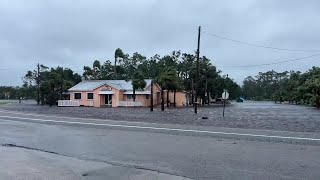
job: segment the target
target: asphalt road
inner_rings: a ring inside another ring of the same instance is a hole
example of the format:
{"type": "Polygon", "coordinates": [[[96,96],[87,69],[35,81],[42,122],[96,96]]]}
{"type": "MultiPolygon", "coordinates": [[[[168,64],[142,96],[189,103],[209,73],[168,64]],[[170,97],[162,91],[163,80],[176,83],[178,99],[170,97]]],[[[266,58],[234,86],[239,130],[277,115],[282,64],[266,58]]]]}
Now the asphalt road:
{"type": "Polygon", "coordinates": [[[320,133],[320,110],[312,107],[283,104],[276,104],[273,102],[263,102],[245,101],[245,103],[239,103],[227,106],[224,119],[222,116],[222,105],[200,106],[198,109],[198,113],[196,116],[194,113],[193,107],[177,108],[166,108],[163,113],[158,106],[154,111],[150,112],[149,108],[103,108],[81,107],[59,107],[37,106],[34,100],[29,101],[24,101],[20,104],[16,103],[8,104],[5,106],[0,107],[2,109],[12,110],[26,113],[30,113],[60,115],[72,117],[79,117],[103,119],[110,119],[120,121],[125,120],[135,122],[142,122],[166,124],[176,124],[200,126],[222,127],[231,128],[257,129],[266,130],[290,131],[295,132],[311,132],[320,133]],[[202,117],[207,117],[207,119],[202,119],[202,117]]]}
{"type": "MultiPolygon", "coordinates": [[[[136,174],[136,171],[147,171],[148,175],[154,173],[164,175],[176,178],[205,179],[318,179],[320,175],[320,135],[316,133],[306,133],[279,131],[208,127],[185,125],[154,124],[150,123],[104,120],[99,119],[75,118],[11,112],[0,110],[0,143],[7,154],[15,154],[19,149],[26,153],[31,151],[42,153],[40,157],[33,160],[31,164],[36,164],[45,158],[50,159],[45,162],[45,166],[52,167],[42,176],[54,178],[71,175],[67,173],[56,173],[60,169],[68,169],[80,179],[104,179],[108,177],[123,179],[123,174],[136,174]],[[59,162],[51,160],[60,158],[59,162]],[[67,167],[66,162],[72,163],[67,167]],[[46,157],[54,155],[58,157],[46,157]],[[117,169],[113,167],[126,169],[117,169]]],[[[4,163],[8,164],[22,161],[13,157],[5,161],[0,157],[0,168],[4,163]]],[[[155,176],[143,176],[147,179],[161,179],[155,176]]],[[[32,174],[41,173],[43,169],[39,169],[32,174]]],[[[14,168],[13,175],[17,167],[15,164],[11,167],[14,168]]],[[[6,173],[0,170],[0,176],[6,173]]]]}

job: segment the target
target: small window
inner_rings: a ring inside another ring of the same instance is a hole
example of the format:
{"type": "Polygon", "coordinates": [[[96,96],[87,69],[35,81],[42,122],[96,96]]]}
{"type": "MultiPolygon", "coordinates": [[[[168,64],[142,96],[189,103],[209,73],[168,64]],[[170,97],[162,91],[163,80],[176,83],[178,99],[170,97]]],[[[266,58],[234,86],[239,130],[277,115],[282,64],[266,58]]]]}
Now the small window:
{"type": "Polygon", "coordinates": [[[128,94],[127,97],[127,99],[133,99],[133,95],[132,94],[128,94]]]}
{"type": "Polygon", "coordinates": [[[148,93],[146,96],[146,99],[149,99],[150,97],[150,95],[148,93]]]}
{"type": "Polygon", "coordinates": [[[93,93],[87,93],[87,98],[88,100],[92,100],[93,98],[93,93]]]}
{"type": "Polygon", "coordinates": [[[74,95],[74,99],[80,100],[81,98],[81,93],[75,93],[74,95]]]}

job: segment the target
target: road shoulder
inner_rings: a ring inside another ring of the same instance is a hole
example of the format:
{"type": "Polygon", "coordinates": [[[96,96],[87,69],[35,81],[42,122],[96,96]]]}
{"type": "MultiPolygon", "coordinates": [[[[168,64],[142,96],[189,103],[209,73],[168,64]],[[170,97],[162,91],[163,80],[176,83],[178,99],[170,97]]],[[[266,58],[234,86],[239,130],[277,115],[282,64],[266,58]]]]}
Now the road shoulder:
{"type": "Polygon", "coordinates": [[[153,179],[166,180],[164,179],[173,180],[187,180],[187,178],[166,174],[148,170],[138,169],[130,167],[124,167],[111,165],[106,163],[82,160],[76,158],[64,156],[47,152],[42,152],[38,150],[33,150],[20,147],[8,147],[0,146],[0,177],[8,180],[23,179],[46,179],[51,180],[59,179],[63,180],[94,179],[109,179],[130,180],[153,179]]]}

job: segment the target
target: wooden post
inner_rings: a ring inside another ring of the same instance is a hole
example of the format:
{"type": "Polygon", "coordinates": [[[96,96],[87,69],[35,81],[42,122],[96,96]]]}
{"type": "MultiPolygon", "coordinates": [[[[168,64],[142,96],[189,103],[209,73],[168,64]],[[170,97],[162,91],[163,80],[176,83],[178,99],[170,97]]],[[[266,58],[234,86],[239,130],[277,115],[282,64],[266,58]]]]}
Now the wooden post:
{"type": "Polygon", "coordinates": [[[37,105],[41,104],[40,103],[40,65],[38,62],[37,67],[37,105]]]}
{"type": "Polygon", "coordinates": [[[167,103],[167,107],[169,107],[169,90],[167,90],[167,99],[166,97],[167,103]]]}
{"type": "Polygon", "coordinates": [[[197,69],[196,74],[195,90],[194,93],[195,102],[194,111],[196,115],[197,113],[197,106],[198,102],[197,95],[199,76],[199,60],[200,56],[199,58],[200,50],[200,38],[201,30],[201,26],[199,26],[198,33],[198,39],[197,54],[196,69],[197,69]]]}
{"type": "Polygon", "coordinates": [[[151,80],[151,90],[150,101],[151,103],[150,107],[150,111],[153,111],[153,80],[151,80]]]}
{"type": "Polygon", "coordinates": [[[174,107],[176,107],[176,88],[174,91],[174,107]]]}
{"type": "Polygon", "coordinates": [[[161,110],[164,111],[164,91],[162,87],[161,92],[161,110]]]}

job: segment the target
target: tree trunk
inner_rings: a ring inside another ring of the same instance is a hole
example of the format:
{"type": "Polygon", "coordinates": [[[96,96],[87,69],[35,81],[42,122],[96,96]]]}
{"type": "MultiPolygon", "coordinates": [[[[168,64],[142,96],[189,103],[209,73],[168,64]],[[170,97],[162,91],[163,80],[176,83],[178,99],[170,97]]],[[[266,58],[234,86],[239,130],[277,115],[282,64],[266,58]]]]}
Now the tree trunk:
{"type": "Polygon", "coordinates": [[[193,78],[191,78],[191,92],[192,96],[191,94],[192,98],[191,104],[194,106],[194,87],[193,78]]]}
{"type": "Polygon", "coordinates": [[[176,88],[174,91],[174,107],[176,107],[176,88]]]}
{"type": "Polygon", "coordinates": [[[60,90],[60,100],[64,99],[63,98],[63,92],[64,78],[64,74],[62,69],[61,81],[60,90]]]}
{"type": "Polygon", "coordinates": [[[165,90],[161,89],[161,110],[164,111],[164,91],[165,90]]]}
{"type": "Polygon", "coordinates": [[[37,73],[36,77],[37,89],[37,105],[41,104],[40,103],[40,66],[38,62],[37,67],[37,73]]]}
{"type": "Polygon", "coordinates": [[[202,98],[202,106],[206,105],[205,104],[205,100],[206,102],[205,94],[202,98]]]}
{"type": "Polygon", "coordinates": [[[153,80],[151,80],[151,89],[150,102],[150,111],[153,111],[153,80]]]}
{"type": "Polygon", "coordinates": [[[169,90],[167,90],[167,99],[166,97],[167,101],[167,107],[169,107],[169,90]]]}
{"type": "Polygon", "coordinates": [[[51,108],[54,103],[54,87],[51,87],[51,89],[49,101],[49,105],[51,108]]]}
{"type": "Polygon", "coordinates": [[[37,88],[38,86],[37,93],[37,105],[41,104],[40,103],[40,87],[38,83],[37,88]]]}
{"type": "Polygon", "coordinates": [[[135,103],[136,97],[135,92],[135,88],[133,88],[133,100],[135,103]]]}
{"type": "Polygon", "coordinates": [[[116,71],[117,63],[117,58],[115,57],[114,70],[114,76],[116,79],[117,69],[116,71]]]}
{"type": "MultiPolygon", "coordinates": [[[[205,91],[206,94],[207,92],[207,96],[208,96],[208,81],[206,77],[205,91]]],[[[205,94],[204,96],[203,102],[204,101],[203,105],[204,105],[206,101],[205,94]]],[[[209,104],[209,99],[208,101],[208,106],[209,104]]],[[[207,98],[207,99],[208,99],[209,98],[207,98]]]]}
{"type": "Polygon", "coordinates": [[[207,92],[207,96],[208,106],[210,106],[210,92],[207,92]]]}
{"type": "Polygon", "coordinates": [[[194,107],[194,94],[192,90],[191,93],[192,101],[191,102],[194,107]]]}

